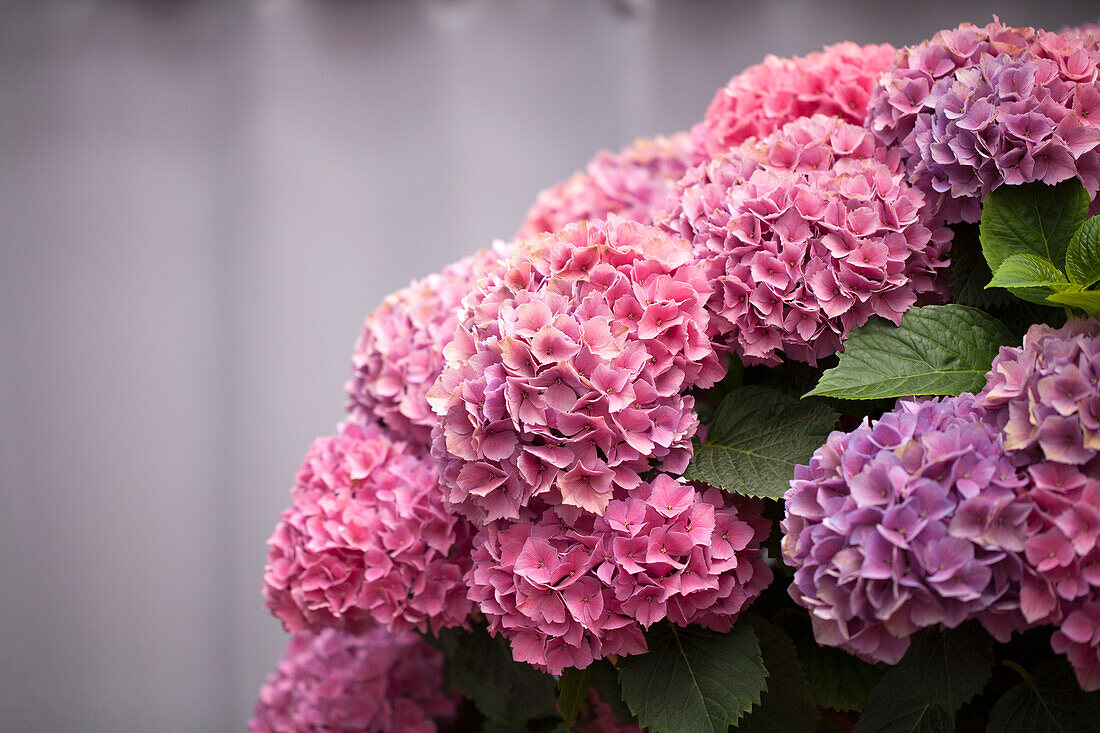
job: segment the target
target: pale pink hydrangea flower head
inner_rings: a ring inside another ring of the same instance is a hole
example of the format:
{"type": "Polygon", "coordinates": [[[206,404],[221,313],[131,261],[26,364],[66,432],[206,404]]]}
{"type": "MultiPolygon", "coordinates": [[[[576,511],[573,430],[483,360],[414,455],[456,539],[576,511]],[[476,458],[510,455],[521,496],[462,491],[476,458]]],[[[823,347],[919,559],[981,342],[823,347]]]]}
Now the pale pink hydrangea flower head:
{"type": "Polygon", "coordinates": [[[765,137],[795,119],[821,114],[838,117],[854,124],[862,124],[879,75],[889,67],[896,51],[888,44],[862,46],[846,41],[802,57],[782,58],[772,56],[732,78],[728,84],[717,92],[706,113],[705,119],[691,130],[694,142],[703,159],[719,155],[753,137],[765,137]]]}
{"type": "Polygon", "coordinates": [[[694,154],[690,135],[684,131],[668,137],[640,138],[617,153],[601,150],[588,164],[584,172],[579,172],[565,181],[540,193],[517,234],[517,238],[525,239],[540,233],[555,233],[569,224],[587,220],[602,220],[613,214],[626,219],[646,224],[652,223],[656,213],[665,208],[674,185],[689,168],[701,160],[694,154]]]}
{"type": "Polygon", "coordinates": [[[655,467],[680,474],[691,458],[691,437],[699,426],[692,397],[684,393],[693,386],[712,386],[725,372],[707,334],[709,317],[704,306],[711,290],[701,268],[692,262],[691,245],[658,229],[612,217],[605,222],[584,222],[519,243],[513,257],[480,283],[464,304],[456,337],[445,350],[446,366],[428,398],[440,419],[434,431],[432,453],[440,464],[441,478],[451,504],[477,523],[517,516],[535,497],[547,504],[567,504],[600,515],[613,497],[623,496],[641,483],[641,474],[655,467]]]}
{"type": "Polygon", "coordinates": [[[455,716],[455,699],[444,691],[443,655],[412,634],[394,634],[378,628],[359,636],[332,629],[326,629],[316,634],[305,631],[293,635],[276,670],[261,689],[254,716],[249,722],[249,733],[436,733],[439,723],[446,723],[455,716]]]}
{"type": "Polygon", "coordinates": [[[876,314],[898,323],[906,310],[918,302],[936,302],[943,297],[950,231],[930,219],[923,194],[905,184],[897,157],[877,145],[868,131],[837,118],[817,116],[795,120],[764,139],[755,139],[690,171],[680,183],[674,204],[661,225],[693,242],[696,257],[705,267],[715,289],[708,304],[717,341],[748,362],[778,364],[782,356],[812,363],[839,350],[846,335],[876,314]]]}
{"type": "Polygon", "coordinates": [[[560,674],[565,667],[584,668],[597,658],[645,653],[644,629],[665,618],[682,627],[692,623],[727,632],[740,612],[770,583],[773,574],[761,556],[760,543],[769,533],[770,523],[761,517],[758,502],[727,503],[717,489],[700,490],[661,473],[651,483],[641,482],[626,499],[612,499],[601,517],[569,506],[556,506],[522,520],[492,522],[475,539],[474,565],[467,577],[469,595],[489,621],[489,631],[509,639],[515,659],[560,674]]]}
{"type": "Polygon", "coordinates": [[[997,186],[1039,181],[1050,184],[1077,177],[1094,198],[1100,185],[1100,82],[1097,65],[1100,60],[1100,47],[1094,34],[1076,31],[1059,34],[1028,28],[1011,28],[997,20],[981,28],[968,24],[938,33],[929,41],[901,50],[894,65],[883,77],[868,111],[867,126],[884,146],[896,146],[902,153],[911,182],[923,191],[948,223],[979,220],[982,200],[997,186]]]}
{"type": "Polygon", "coordinates": [[[985,419],[972,394],[921,401],[900,400],[893,411],[848,433],[834,432],[806,465],[798,465],[787,495],[782,544],[784,560],[796,570],[789,595],[809,610],[818,642],[847,649],[868,660],[897,663],[908,647],[911,633],[937,624],[950,628],[975,617],[1000,641],[1027,625],[1020,611],[1020,558],[1027,535],[1031,504],[1026,499],[1027,478],[1003,448],[998,430],[985,419]]]}
{"type": "Polygon", "coordinates": [[[471,525],[445,510],[433,461],[379,427],[348,424],[338,435],[317,439],[306,455],[292,491],[292,502],[270,540],[263,591],[269,607],[291,632],[333,626],[357,631],[377,624],[397,632],[463,625],[471,609],[462,577],[469,564],[471,525]]]}
{"type": "Polygon", "coordinates": [[[495,265],[506,249],[501,243],[446,267],[441,273],[430,275],[387,297],[380,307],[367,316],[352,358],[353,377],[344,385],[349,397],[348,411],[351,419],[361,424],[378,421],[416,445],[428,447],[435,418],[427,402],[426,394],[443,367],[442,349],[454,336],[460,302],[470,292],[477,280],[495,265]]]}

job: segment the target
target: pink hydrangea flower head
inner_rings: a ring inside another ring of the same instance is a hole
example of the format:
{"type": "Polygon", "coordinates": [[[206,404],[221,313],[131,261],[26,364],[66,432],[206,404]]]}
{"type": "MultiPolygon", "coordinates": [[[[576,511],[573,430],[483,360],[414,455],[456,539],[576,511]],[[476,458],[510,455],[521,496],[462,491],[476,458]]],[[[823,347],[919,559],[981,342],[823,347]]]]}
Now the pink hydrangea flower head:
{"type": "Polygon", "coordinates": [[[1031,326],[1020,347],[1002,347],[987,376],[987,384],[977,399],[997,426],[1002,428],[1005,447],[1025,459],[1031,483],[1029,495],[1034,506],[1024,556],[1023,609],[1030,623],[1059,622],[1077,605],[1100,594],[1100,465],[1100,321],[1073,319],[1057,330],[1041,323],[1031,326]]]}
{"type": "Polygon", "coordinates": [[[474,565],[467,576],[469,595],[489,621],[490,632],[509,639],[516,659],[558,674],[566,667],[584,668],[595,659],[646,652],[643,629],[666,617],[681,627],[692,623],[727,631],[740,612],[770,583],[773,575],[760,554],[760,543],[771,529],[755,503],[727,504],[718,489],[701,491],[661,473],[650,483],[643,482],[624,499],[612,499],[602,517],[569,506],[557,506],[516,521],[500,521],[487,524],[475,540],[474,565]]]}
{"type": "Polygon", "coordinates": [[[693,152],[691,136],[684,131],[668,137],[640,138],[617,153],[601,150],[588,164],[584,173],[579,172],[569,179],[540,193],[517,234],[517,238],[526,239],[541,233],[555,233],[569,224],[587,220],[605,220],[611,213],[632,221],[651,225],[657,212],[664,209],[675,184],[691,166],[700,161],[693,152]]]}
{"type": "Polygon", "coordinates": [[[1084,690],[1089,692],[1100,690],[1100,600],[1093,599],[1085,602],[1067,615],[1061,626],[1052,636],[1052,647],[1056,652],[1066,654],[1075,671],[1079,683],[1084,690]]]}
{"type": "Polygon", "coordinates": [[[443,655],[412,634],[394,634],[377,628],[360,636],[333,629],[325,629],[316,634],[306,631],[296,633],[288,644],[284,656],[261,690],[253,718],[249,722],[249,733],[435,733],[438,723],[446,723],[455,716],[455,699],[444,692],[443,655]]]}
{"type": "Polygon", "coordinates": [[[692,241],[698,259],[715,285],[709,304],[718,341],[749,362],[779,363],[782,356],[811,363],[836,352],[849,332],[877,313],[897,323],[906,309],[918,302],[941,300],[947,261],[943,257],[951,232],[930,220],[923,194],[905,184],[896,157],[879,147],[867,130],[837,118],[817,116],[795,120],[764,139],[753,140],[690,171],[678,185],[678,196],[662,225],[692,241]]]}
{"type": "Polygon", "coordinates": [[[640,474],[656,466],[680,474],[691,458],[690,440],[699,425],[692,397],[683,393],[692,386],[712,386],[725,371],[707,334],[709,318],[705,306],[711,289],[687,242],[658,229],[613,217],[604,222],[583,222],[521,242],[510,260],[483,280],[464,303],[455,340],[445,349],[446,366],[428,397],[440,420],[433,434],[433,449],[450,503],[476,523],[514,517],[536,497],[546,504],[567,504],[600,515],[610,500],[640,485],[640,474]]]}
{"type": "Polygon", "coordinates": [[[1100,52],[1095,36],[1085,32],[1051,33],[1030,28],[1010,28],[996,20],[983,28],[968,24],[942,32],[920,45],[901,50],[893,67],[884,74],[869,107],[867,124],[882,144],[900,148],[912,183],[923,191],[948,223],[979,220],[981,201],[997,185],[1040,181],[1050,184],[1077,177],[1094,198],[1100,185],[1100,81],[1097,68],[1100,52]]]}
{"type": "Polygon", "coordinates": [[[270,539],[264,590],[268,606],[290,631],[336,626],[356,631],[378,624],[397,632],[463,625],[471,609],[462,577],[469,565],[471,526],[445,509],[434,462],[378,427],[348,424],[338,435],[317,439],[306,455],[292,491],[292,503],[270,539]]]}
{"type": "Polygon", "coordinates": [[[353,355],[353,376],[345,386],[349,399],[348,412],[353,421],[363,424],[377,421],[416,444],[428,447],[435,418],[427,402],[426,394],[443,367],[442,349],[454,336],[459,304],[480,277],[496,264],[505,249],[501,244],[446,267],[441,273],[430,275],[387,297],[379,308],[367,316],[353,355]]]}
{"type": "Polygon", "coordinates": [[[692,129],[693,141],[704,158],[719,155],[753,137],[765,137],[795,119],[821,114],[837,117],[856,124],[862,124],[879,75],[891,65],[896,50],[888,44],[862,46],[846,41],[802,57],[782,58],[772,56],[732,78],[728,84],[717,92],[706,113],[704,120],[692,129]]]}
{"type": "Polygon", "coordinates": [[[976,617],[1000,640],[1026,625],[1020,611],[1020,554],[1024,548],[1031,505],[1023,497],[1028,481],[1003,449],[998,430],[986,420],[969,393],[959,397],[920,401],[900,400],[893,411],[848,433],[834,432],[806,465],[797,466],[786,500],[782,547],[785,561],[796,569],[790,596],[809,610],[818,642],[851,650],[866,659],[896,663],[908,648],[910,635],[921,628],[939,625],[951,627],[976,617]]]}

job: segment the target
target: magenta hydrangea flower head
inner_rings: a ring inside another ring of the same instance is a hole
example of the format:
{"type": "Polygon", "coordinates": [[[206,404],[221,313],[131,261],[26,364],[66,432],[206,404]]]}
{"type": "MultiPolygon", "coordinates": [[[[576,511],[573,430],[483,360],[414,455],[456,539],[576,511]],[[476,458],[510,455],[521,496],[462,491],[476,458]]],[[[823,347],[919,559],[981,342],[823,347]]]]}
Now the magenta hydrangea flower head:
{"type": "Polygon", "coordinates": [[[996,20],[983,28],[967,24],[937,34],[929,41],[902,50],[894,67],[884,74],[869,109],[867,125],[883,145],[900,147],[911,182],[923,191],[948,223],[979,220],[981,203],[993,187],[1037,181],[1053,184],[1077,176],[1094,198],[1100,185],[1100,87],[1097,65],[1100,60],[1100,48],[1091,34],[1079,32],[1059,34],[1005,26],[996,20]]]}
{"type": "Polygon", "coordinates": [[[1030,623],[1057,622],[1078,602],[1100,597],[1100,441],[1100,321],[1073,319],[1057,330],[1043,324],[1031,326],[1020,347],[1002,347],[987,376],[987,384],[977,399],[998,427],[1003,428],[1004,446],[1027,460],[1031,486],[1029,495],[1035,507],[1025,548],[1024,613],[1030,623]]]}
{"type": "Polygon", "coordinates": [[[317,439],[307,454],[292,490],[292,503],[270,539],[264,589],[268,606],[290,631],[336,626],[356,631],[378,624],[396,632],[463,625],[471,609],[462,577],[469,564],[471,526],[445,509],[434,462],[378,427],[348,424],[338,435],[317,439]]]}
{"type": "Polygon", "coordinates": [[[453,338],[457,321],[457,311],[462,298],[470,292],[477,280],[496,264],[506,248],[499,244],[449,266],[440,273],[430,275],[387,297],[379,308],[367,316],[353,355],[353,375],[345,387],[349,397],[348,413],[353,421],[364,424],[378,421],[416,445],[428,446],[435,417],[427,403],[426,394],[443,367],[442,348],[453,338]]]}
{"type": "Polygon", "coordinates": [[[691,136],[684,131],[668,137],[640,138],[617,153],[602,150],[589,162],[584,173],[579,172],[569,179],[540,193],[517,234],[517,238],[526,239],[541,233],[556,233],[569,224],[587,220],[605,220],[611,213],[632,221],[651,225],[657,213],[666,207],[675,184],[690,167],[701,161],[694,153],[691,136]]]}
{"type": "Polygon", "coordinates": [[[590,687],[587,696],[589,706],[582,711],[575,724],[582,733],[644,733],[647,729],[641,728],[635,724],[621,722],[609,704],[601,700],[596,687],[590,687]]]}
{"type": "Polygon", "coordinates": [[[584,222],[519,243],[513,257],[480,283],[464,304],[455,340],[445,349],[446,367],[428,397],[440,420],[433,434],[433,449],[450,503],[476,522],[515,517],[536,497],[545,504],[567,504],[600,515],[611,499],[640,485],[640,474],[658,466],[677,474],[687,466],[698,421],[688,387],[713,385],[725,371],[707,334],[709,317],[704,306],[711,290],[701,267],[693,263],[690,244],[658,229],[612,217],[605,222],[584,222]]]}
{"type": "Polygon", "coordinates": [[[862,46],[846,41],[802,57],[782,58],[772,56],[732,78],[728,84],[717,92],[706,113],[704,120],[691,130],[694,143],[704,158],[719,155],[753,137],[765,137],[795,119],[821,114],[837,117],[856,124],[862,124],[878,78],[891,64],[896,50],[888,44],[862,46]]]}
{"type": "Polygon", "coordinates": [[[1100,600],[1093,599],[1080,604],[1079,607],[1067,614],[1059,629],[1052,634],[1052,647],[1056,652],[1066,654],[1076,674],[1079,683],[1084,690],[1091,691],[1100,690],[1100,600]]]}
{"type": "Polygon", "coordinates": [[[950,398],[899,402],[893,411],[848,433],[834,432],[806,465],[797,466],[786,499],[783,544],[784,560],[796,570],[790,596],[809,610],[818,642],[851,650],[866,659],[896,663],[908,648],[910,635],[921,628],[938,625],[952,627],[976,617],[1001,641],[1025,625],[1019,610],[1020,557],[1027,535],[1031,505],[1022,497],[1028,481],[1002,447],[999,431],[985,419],[971,394],[950,398]]]}
{"type": "Polygon", "coordinates": [[[554,507],[519,521],[499,521],[488,524],[475,539],[474,565],[467,577],[469,595],[489,621],[490,633],[504,635],[511,643],[514,657],[558,675],[566,667],[584,668],[595,659],[646,652],[643,629],[664,618],[682,626],[694,623],[720,630],[729,630],[737,616],[770,582],[773,575],[761,556],[760,544],[771,528],[754,503],[726,504],[717,488],[701,492],[663,473],[649,483],[642,482],[627,498],[612,500],[601,517],[566,505],[554,507]]]}
{"type": "Polygon", "coordinates": [[[378,628],[359,636],[333,629],[325,629],[316,634],[305,631],[296,633],[288,644],[283,658],[262,689],[248,730],[254,733],[435,733],[438,723],[446,723],[455,716],[455,699],[444,691],[443,655],[413,634],[394,634],[378,628]]]}
{"type": "Polygon", "coordinates": [[[940,299],[947,262],[943,257],[951,232],[929,220],[923,195],[905,183],[896,158],[877,146],[868,131],[837,118],[817,116],[793,121],[766,138],[751,141],[690,171],[678,186],[679,195],[662,225],[692,241],[697,259],[704,264],[715,287],[709,303],[718,340],[749,362],[779,363],[782,356],[815,364],[819,358],[835,353],[848,333],[877,313],[897,323],[905,311],[920,299],[940,299]]]}

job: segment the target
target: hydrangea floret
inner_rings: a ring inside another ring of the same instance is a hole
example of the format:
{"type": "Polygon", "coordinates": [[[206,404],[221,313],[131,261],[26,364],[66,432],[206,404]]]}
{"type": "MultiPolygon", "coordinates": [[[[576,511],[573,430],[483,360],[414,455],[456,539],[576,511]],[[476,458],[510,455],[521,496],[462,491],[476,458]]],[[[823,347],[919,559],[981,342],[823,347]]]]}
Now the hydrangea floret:
{"type": "Polygon", "coordinates": [[[699,490],[661,473],[651,483],[641,482],[626,499],[612,499],[601,517],[566,505],[550,508],[528,520],[491,522],[475,539],[474,565],[468,577],[470,596],[489,621],[490,632],[503,634],[511,643],[515,658],[559,675],[565,667],[586,668],[594,659],[643,653],[647,650],[642,630],[666,617],[681,627],[692,623],[728,631],[739,612],[770,583],[773,574],[760,556],[760,543],[769,533],[770,523],[760,517],[756,504],[727,505],[718,489],[699,490]]]}
{"type": "Polygon", "coordinates": [[[437,458],[448,501],[476,523],[514,517],[536,497],[548,504],[566,504],[600,515],[612,499],[640,485],[641,474],[655,467],[680,474],[692,456],[690,440],[699,425],[692,396],[683,394],[690,386],[711,386],[725,373],[707,333],[709,318],[704,306],[711,290],[686,241],[658,229],[611,217],[605,222],[582,223],[519,243],[514,256],[480,283],[464,304],[456,337],[445,350],[446,366],[428,398],[440,419],[433,434],[433,455],[437,458]]]}
{"type": "Polygon", "coordinates": [[[412,634],[394,634],[378,628],[358,636],[334,629],[325,629],[316,634],[303,630],[292,637],[276,670],[262,687],[253,718],[249,722],[249,733],[387,733],[394,730],[409,733],[432,733],[455,716],[455,700],[444,691],[443,655],[412,634]]]}
{"type": "Polygon", "coordinates": [[[705,265],[715,288],[708,305],[719,343],[728,344],[744,361],[778,364],[783,356],[813,364],[837,351],[847,334],[876,314],[898,323],[903,313],[922,296],[927,300],[941,298],[950,231],[929,220],[923,195],[905,183],[896,158],[877,145],[868,131],[837,118],[818,116],[793,121],[765,139],[755,139],[690,171],[679,185],[679,195],[662,225],[693,242],[696,258],[705,265]]]}
{"type": "Polygon", "coordinates": [[[377,624],[396,632],[463,625],[471,609],[462,578],[470,562],[470,526],[444,508],[434,463],[379,427],[348,424],[335,436],[316,439],[306,456],[291,493],[292,502],[269,541],[264,593],[270,609],[291,632],[333,626],[359,631],[377,624]]]}
{"type": "Polygon", "coordinates": [[[967,619],[977,618],[1001,641],[1025,625],[1019,613],[1020,554],[1027,538],[1030,504],[1020,497],[1028,481],[1005,451],[998,431],[984,420],[972,394],[959,397],[918,401],[900,400],[893,411],[848,433],[834,432],[807,464],[797,466],[786,500],[783,546],[784,560],[796,570],[790,596],[810,611],[816,637],[820,643],[846,648],[869,660],[897,663],[908,647],[910,634],[929,626],[955,627],[967,619]]]}

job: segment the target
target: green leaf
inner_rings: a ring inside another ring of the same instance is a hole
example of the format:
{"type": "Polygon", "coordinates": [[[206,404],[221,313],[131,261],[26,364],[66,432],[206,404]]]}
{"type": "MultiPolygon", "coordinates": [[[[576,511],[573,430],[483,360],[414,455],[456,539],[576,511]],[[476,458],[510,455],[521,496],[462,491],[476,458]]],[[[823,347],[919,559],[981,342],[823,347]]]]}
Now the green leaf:
{"type": "Polygon", "coordinates": [[[1100,316],[1100,290],[1091,290],[1074,292],[1069,291],[1051,294],[1046,300],[1062,305],[1070,306],[1085,311],[1089,316],[1096,317],[1100,316]]]}
{"type": "Polygon", "coordinates": [[[885,733],[923,731],[948,731],[954,729],[954,718],[959,709],[982,690],[992,673],[992,655],[991,640],[987,633],[975,624],[967,624],[951,630],[926,629],[914,636],[909,649],[898,665],[886,672],[873,690],[854,733],[885,733]]]}
{"type": "Polygon", "coordinates": [[[652,626],[647,634],[648,654],[624,657],[619,663],[623,697],[629,708],[652,733],[723,733],[757,702],[766,686],[766,673],[757,639],[751,626],[740,624],[726,635],[694,626],[681,628],[665,622],[652,626]]]}
{"type": "Polygon", "coordinates": [[[1048,660],[1040,665],[1033,676],[1014,664],[1010,665],[1018,670],[1025,680],[1004,693],[990,710],[988,733],[1071,733],[1095,731],[1100,720],[1100,693],[1086,693],[1081,690],[1068,663],[1061,657],[1048,660]]]}
{"type": "Polygon", "coordinates": [[[984,377],[998,351],[999,346],[1017,341],[1003,324],[980,310],[954,304],[913,308],[904,314],[899,327],[879,317],[854,330],[848,338],[837,366],[826,371],[817,385],[807,396],[828,396],[849,399],[871,399],[921,395],[955,395],[968,391],[979,391],[984,385],[984,377]]]}
{"type": "Polygon", "coordinates": [[[1086,220],[1075,234],[1071,240],[1066,253],[1066,271],[1072,281],[1086,288],[1100,281],[1100,215],[1086,220]]]}
{"type": "Polygon", "coordinates": [[[781,499],[788,488],[795,465],[806,462],[827,437],[837,419],[837,413],[819,401],[801,401],[779,390],[757,386],[746,386],[730,392],[719,407],[709,428],[706,443],[695,443],[693,459],[683,475],[690,480],[699,480],[734,494],[781,499]]]}
{"type": "Polygon", "coordinates": [[[754,629],[759,641],[767,674],[767,688],[760,702],[737,725],[736,730],[751,733],[788,733],[795,730],[814,730],[818,716],[817,707],[810,693],[805,673],[794,643],[780,628],[761,618],[755,616],[749,623],[754,629]]]}
{"type": "Polygon", "coordinates": [[[983,205],[980,228],[983,251],[991,271],[996,272],[1003,261],[1013,254],[1031,253],[1047,259],[1059,269],[1065,268],[1066,249],[1074,233],[1086,219],[1090,196],[1079,181],[1072,179],[1053,186],[1041,183],[1031,183],[1018,186],[1002,185],[990,193],[983,205]]]}
{"type": "Polygon", "coordinates": [[[858,712],[863,710],[872,690],[882,677],[886,669],[885,665],[872,665],[850,654],[835,648],[815,645],[810,649],[804,650],[801,656],[805,669],[811,694],[819,706],[836,710],[858,712]]]}
{"type": "Polygon", "coordinates": [[[1017,254],[1009,257],[1004,260],[986,288],[1001,287],[1007,288],[1018,287],[1049,287],[1068,283],[1066,277],[1048,260],[1033,254],[1017,254]]]}
{"type": "Polygon", "coordinates": [[[556,716],[556,684],[554,678],[526,664],[514,661],[509,645],[500,637],[490,637],[483,628],[471,632],[459,629],[444,629],[440,634],[440,645],[446,657],[451,683],[466,697],[472,700],[482,714],[491,721],[507,727],[541,717],[556,716]]]}
{"type": "Polygon", "coordinates": [[[589,669],[581,670],[566,668],[558,679],[558,695],[556,707],[565,722],[572,725],[585,701],[591,682],[589,669]]]}
{"type": "Polygon", "coordinates": [[[622,699],[622,691],[618,681],[618,672],[610,663],[604,660],[593,662],[588,668],[592,684],[596,689],[601,702],[610,706],[616,717],[623,723],[632,724],[636,722],[629,709],[622,699]]]}

